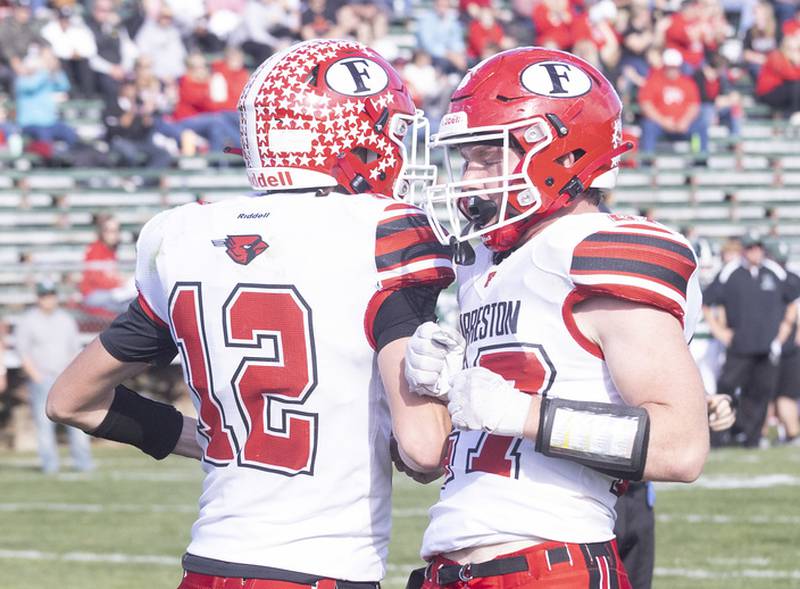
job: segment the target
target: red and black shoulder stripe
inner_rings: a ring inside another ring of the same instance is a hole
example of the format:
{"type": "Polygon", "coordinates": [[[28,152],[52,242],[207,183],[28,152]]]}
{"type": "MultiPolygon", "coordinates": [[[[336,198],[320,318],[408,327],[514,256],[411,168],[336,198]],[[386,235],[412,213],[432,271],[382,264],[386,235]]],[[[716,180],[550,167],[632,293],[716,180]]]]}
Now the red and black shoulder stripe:
{"type": "Polygon", "coordinates": [[[411,205],[403,203],[394,203],[385,208],[383,216],[376,226],[375,261],[380,285],[382,289],[391,289],[414,284],[422,284],[446,286],[452,282],[455,276],[452,264],[450,248],[441,244],[436,237],[423,211],[411,205]]]}
{"type": "Polygon", "coordinates": [[[647,223],[621,225],[587,235],[575,248],[570,267],[570,275],[575,284],[595,292],[654,305],[669,311],[681,319],[684,315],[689,281],[697,266],[696,256],[686,241],[668,229],[647,223]]]}

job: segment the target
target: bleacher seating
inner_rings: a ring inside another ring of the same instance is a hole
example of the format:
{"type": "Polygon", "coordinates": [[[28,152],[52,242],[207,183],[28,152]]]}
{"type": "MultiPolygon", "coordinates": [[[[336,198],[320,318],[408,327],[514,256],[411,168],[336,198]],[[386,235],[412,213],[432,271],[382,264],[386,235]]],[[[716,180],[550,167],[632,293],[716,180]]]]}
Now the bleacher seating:
{"type": "MultiPolygon", "coordinates": [[[[39,169],[35,155],[14,159],[0,152],[0,165],[5,171],[0,177],[0,317],[12,325],[17,314],[34,299],[32,284],[43,275],[62,277],[73,289],[80,275],[84,247],[94,239],[93,213],[110,210],[121,220],[124,241],[118,253],[124,270],[132,271],[135,262],[134,239],[143,223],[163,209],[199,200],[214,201],[249,190],[240,162],[228,155],[185,158],[164,175],[139,169],[106,170],[90,169],[39,169]],[[157,187],[131,188],[132,180],[156,179],[157,187]]],[[[712,129],[713,150],[701,166],[685,146],[660,154],[648,166],[637,164],[620,172],[619,184],[612,196],[611,205],[616,212],[636,214],[642,210],[674,228],[692,224],[701,235],[713,241],[741,234],[748,228],[775,232],[788,243],[794,256],[800,257],[800,148],[792,127],[777,125],[756,108],[744,126],[742,141],[732,145],[724,129],[712,129]]],[[[66,108],[75,115],[74,120],[96,123],[100,107],[95,103],[80,103],[66,108]]],[[[70,300],[77,300],[74,291],[62,293],[70,300]]]]}

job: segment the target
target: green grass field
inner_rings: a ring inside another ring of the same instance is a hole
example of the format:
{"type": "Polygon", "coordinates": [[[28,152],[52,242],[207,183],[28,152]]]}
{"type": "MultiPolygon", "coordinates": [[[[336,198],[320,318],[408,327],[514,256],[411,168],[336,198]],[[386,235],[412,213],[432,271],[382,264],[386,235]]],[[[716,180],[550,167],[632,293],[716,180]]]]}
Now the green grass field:
{"type": "MultiPolygon", "coordinates": [[[[134,450],[106,445],[95,450],[99,470],[88,475],[65,472],[53,477],[38,473],[35,455],[0,454],[0,589],[45,588],[73,589],[176,588],[180,577],[179,559],[187,543],[202,479],[198,464],[172,457],[158,464],[134,450]]],[[[692,486],[660,485],[656,509],[658,518],[656,588],[663,589],[751,588],[756,589],[800,588],[800,448],[784,448],[761,451],[724,450],[712,454],[702,479],[692,486]]],[[[436,486],[422,487],[400,476],[395,482],[395,522],[385,589],[402,589],[408,570],[419,565],[417,553],[428,505],[433,502],[438,491],[436,486]]]]}

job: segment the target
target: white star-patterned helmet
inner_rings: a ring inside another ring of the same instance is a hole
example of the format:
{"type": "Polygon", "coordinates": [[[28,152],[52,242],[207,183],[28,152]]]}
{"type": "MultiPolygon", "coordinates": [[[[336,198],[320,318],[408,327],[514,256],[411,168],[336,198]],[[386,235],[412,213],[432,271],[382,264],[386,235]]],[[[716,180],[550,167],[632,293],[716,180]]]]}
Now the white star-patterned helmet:
{"type": "Polygon", "coordinates": [[[347,193],[379,193],[412,200],[436,180],[436,167],[429,162],[427,119],[415,107],[407,89],[395,69],[376,52],[356,42],[343,40],[312,40],[292,46],[270,57],[253,73],[243,91],[238,104],[243,152],[251,185],[257,192],[332,187],[347,193]]]}

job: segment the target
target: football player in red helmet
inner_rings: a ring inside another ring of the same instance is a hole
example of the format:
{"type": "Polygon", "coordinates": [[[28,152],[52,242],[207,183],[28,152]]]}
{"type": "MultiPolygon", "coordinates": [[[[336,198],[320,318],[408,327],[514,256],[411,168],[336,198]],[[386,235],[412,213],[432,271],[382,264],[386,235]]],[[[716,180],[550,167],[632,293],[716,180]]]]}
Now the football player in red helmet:
{"type": "Polygon", "coordinates": [[[503,52],[475,66],[456,89],[433,144],[445,149],[448,181],[429,190],[427,209],[441,243],[464,243],[478,236],[482,242],[457,270],[461,341],[429,324],[422,324],[410,341],[405,373],[413,392],[447,400],[454,429],[447,454],[445,483],[423,540],[422,556],[430,562],[424,574],[424,589],[437,589],[458,581],[474,586],[549,588],[631,587],[614,542],[615,502],[629,480],[692,481],[700,474],[709,447],[703,383],[687,347],[700,313],[696,255],[682,235],[645,218],[599,212],[602,189],[613,187],[621,155],[630,147],[621,141],[621,103],[611,84],[593,66],[567,53],[529,46],[503,52]]]}
{"type": "Polygon", "coordinates": [[[480,236],[484,244],[495,252],[506,251],[515,245],[527,229],[571,203],[588,188],[614,188],[620,156],[633,147],[622,141],[621,102],[610,82],[592,66],[571,54],[538,48],[533,61],[531,50],[522,49],[507,51],[483,62],[470,71],[452,95],[450,107],[433,139],[433,145],[444,149],[448,181],[431,191],[429,203],[436,208],[446,205],[445,227],[433,216],[441,237],[452,235],[461,242],[480,236]],[[494,172],[477,180],[473,174],[459,179],[457,165],[467,155],[474,155],[473,170],[480,164],[494,172]],[[479,201],[491,196],[497,208],[492,219],[486,220],[489,211],[479,201]]]}
{"type": "Polygon", "coordinates": [[[182,589],[245,586],[255,589],[316,588],[375,589],[384,575],[391,522],[391,436],[405,468],[437,474],[450,428],[448,412],[439,401],[410,393],[402,373],[407,342],[418,326],[434,318],[437,293],[454,279],[449,247],[440,244],[421,209],[394,197],[409,197],[434,175],[424,155],[416,162],[413,153],[418,131],[424,140],[425,124],[394,69],[374,51],[351,41],[319,40],[297,44],[269,59],[252,75],[239,101],[243,153],[255,193],[203,205],[194,203],[164,211],[144,225],[137,244],[137,299],[64,371],[51,390],[47,411],[50,418],[82,428],[94,436],[130,444],[159,459],[172,453],[201,459],[206,474],[199,513],[183,563],[182,589]],[[172,406],[145,398],[119,383],[152,363],[167,364],[179,353],[198,418],[184,416],[172,406]]]}

